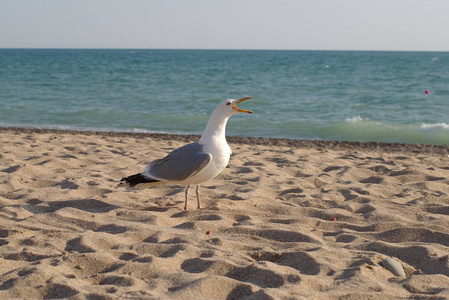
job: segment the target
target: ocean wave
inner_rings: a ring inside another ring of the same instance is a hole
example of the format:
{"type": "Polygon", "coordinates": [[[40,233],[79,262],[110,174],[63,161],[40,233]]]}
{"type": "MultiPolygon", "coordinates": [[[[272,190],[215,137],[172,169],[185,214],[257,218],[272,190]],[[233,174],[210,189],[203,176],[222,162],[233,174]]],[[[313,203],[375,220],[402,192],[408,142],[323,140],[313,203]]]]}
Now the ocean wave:
{"type": "Polygon", "coordinates": [[[443,123],[400,124],[396,124],[377,121],[358,116],[346,118],[344,122],[337,124],[330,129],[330,135],[335,136],[338,140],[359,141],[374,141],[385,142],[408,143],[435,144],[438,145],[449,145],[449,124],[443,123]]]}

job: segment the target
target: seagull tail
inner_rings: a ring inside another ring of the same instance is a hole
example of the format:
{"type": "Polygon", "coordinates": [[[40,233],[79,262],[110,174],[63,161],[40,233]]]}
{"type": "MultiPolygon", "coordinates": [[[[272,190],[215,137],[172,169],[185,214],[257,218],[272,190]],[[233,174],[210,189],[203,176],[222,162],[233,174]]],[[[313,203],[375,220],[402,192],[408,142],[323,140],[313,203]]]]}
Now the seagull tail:
{"type": "Polygon", "coordinates": [[[155,179],[149,178],[144,176],[140,173],[126,177],[122,178],[120,182],[117,187],[133,187],[142,188],[149,187],[155,185],[161,184],[164,183],[160,181],[155,179]]]}

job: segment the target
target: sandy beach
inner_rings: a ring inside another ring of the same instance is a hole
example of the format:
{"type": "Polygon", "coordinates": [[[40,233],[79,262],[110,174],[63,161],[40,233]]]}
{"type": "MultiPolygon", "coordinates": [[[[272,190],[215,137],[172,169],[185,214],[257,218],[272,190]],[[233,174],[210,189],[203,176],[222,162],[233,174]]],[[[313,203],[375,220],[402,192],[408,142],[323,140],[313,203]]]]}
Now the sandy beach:
{"type": "Polygon", "coordinates": [[[122,177],[142,171],[147,163],[188,142],[195,141],[196,136],[158,135],[53,131],[49,130],[0,129],[0,299],[7,299],[306,299],[449,299],[449,147],[368,143],[354,143],[238,138],[228,138],[233,154],[229,165],[221,175],[202,185],[202,210],[197,210],[194,192],[189,195],[189,210],[184,211],[184,187],[163,186],[142,190],[116,189],[117,183],[122,177]],[[380,264],[389,257],[400,263],[406,274],[405,278],[397,276],[380,264]]]}

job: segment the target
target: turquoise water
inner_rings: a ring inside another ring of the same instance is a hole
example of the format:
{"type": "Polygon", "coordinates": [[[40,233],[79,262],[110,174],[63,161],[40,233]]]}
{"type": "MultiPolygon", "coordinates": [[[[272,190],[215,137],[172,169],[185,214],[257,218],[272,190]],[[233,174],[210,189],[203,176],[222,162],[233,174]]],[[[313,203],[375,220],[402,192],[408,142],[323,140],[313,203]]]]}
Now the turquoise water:
{"type": "Polygon", "coordinates": [[[449,144],[449,53],[411,52],[294,51],[170,50],[54,50],[0,49],[0,126],[11,126],[68,129],[144,132],[201,133],[211,112],[219,101],[226,98],[254,97],[254,101],[247,101],[239,106],[255,111],[254,115],[240,114],[229,119],[227,134],[235,136],[276,137],[299,139],[313,139],[440,144],[449,144]],[[432,94],[424,94],[427,89],[432,94]]]}

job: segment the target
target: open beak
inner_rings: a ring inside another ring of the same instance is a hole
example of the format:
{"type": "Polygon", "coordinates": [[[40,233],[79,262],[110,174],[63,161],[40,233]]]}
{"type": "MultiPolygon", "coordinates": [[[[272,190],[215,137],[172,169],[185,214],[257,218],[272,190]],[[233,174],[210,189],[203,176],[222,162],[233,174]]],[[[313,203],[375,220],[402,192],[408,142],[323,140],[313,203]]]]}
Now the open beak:
{"type": "Polygon", "coordinates": [[[249,110],[247,110],[241,109],[237,107],[238,104],[250,99],[253,99],[250,97],[244,97],[246,98],[239,99],[237,103],[231,108],[235,110],[238,112],[243,112],[253,114],[253,112],[249,110]]]}

